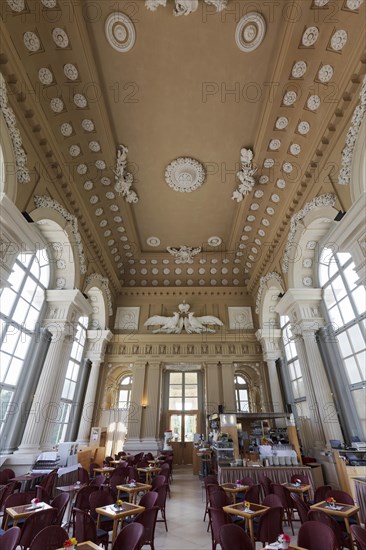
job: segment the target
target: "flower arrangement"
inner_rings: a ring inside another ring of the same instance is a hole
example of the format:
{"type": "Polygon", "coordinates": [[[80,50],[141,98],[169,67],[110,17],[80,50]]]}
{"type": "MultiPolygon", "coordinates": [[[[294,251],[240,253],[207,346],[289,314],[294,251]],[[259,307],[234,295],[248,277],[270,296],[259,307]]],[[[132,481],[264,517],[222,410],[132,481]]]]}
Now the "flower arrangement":
{"type": "Polygon", "coordinates": [[[289,535],[285,533],[283,533],[279,535],[277,540],[280,545],[280,547],[278,548],[287,549],[291,539],[289,535]]]}
{"type": "Polygon", "coordinates": [[[295,483],[298,485],[301,485],[301,480],[299,479],[295,479],[295,483]]]}
{"type": "Polygon", "coordinates": [[[37,505],[40,501],[39,498],[35,497],[37,498],[33,498],[31,501],[31,503],[33,507],[37,505]]]}
{"type": "Polygon", "coordinates": [[[244,508],[246,509],[250,509],[250,502],[248,501],[244,501],[244,508]]]}
{"type": "Polygon", "coordinates": [[[130,486],[135,486],[136,484],[136,483],[135,479],[130,479],[130,483],[129,481],[130,486]]]}
{"type": "Polygon", "coordinates": [[[334,506],[336,502],[336,500],[332,497],[328,497],[326,500],[327,504],[331,506],[334,506]]]}
{"type": "Polygon", "coordinates": [[[117,506],[121,507],[123,505],[123,501],[120,499],[118,499],[116,503],[117,505],[117,506]]]}
{"type": "Polygon", "coordinates": [[[73,538],[68,539],[64,542],[63,547],[66,548],[71,548],[76,546],[77,544],[77,539],[73,537],[73,538]]]}
{"type": "Polygon", "coordinates": [[[235,485],[241,485],[242,484],[240,479],[237,479],[235,483],[237,484],[235,485]]]}

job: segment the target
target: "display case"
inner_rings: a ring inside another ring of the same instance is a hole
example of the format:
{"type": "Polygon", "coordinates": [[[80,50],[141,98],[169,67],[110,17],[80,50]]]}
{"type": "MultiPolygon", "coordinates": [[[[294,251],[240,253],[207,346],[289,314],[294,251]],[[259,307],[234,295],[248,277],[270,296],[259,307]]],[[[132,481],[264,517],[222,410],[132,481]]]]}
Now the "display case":
{"type": "Polygon", "coordinates": [[[234,452],[234,443],[227,441],[216,441],[212,447],[213,453],[213,458],[214,462],[217,466],[219,465],[224,466],[228,466],[235,461],[234,452]]]}

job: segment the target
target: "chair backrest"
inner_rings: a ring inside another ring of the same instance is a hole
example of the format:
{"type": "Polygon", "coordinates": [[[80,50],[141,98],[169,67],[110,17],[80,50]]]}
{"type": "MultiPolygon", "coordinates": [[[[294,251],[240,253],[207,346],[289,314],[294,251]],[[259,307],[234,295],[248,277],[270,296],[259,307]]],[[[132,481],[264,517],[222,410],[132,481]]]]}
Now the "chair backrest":
{"type": "Polygon", "coordinates": [[[86,487],[83,487],[77,494],[75,500],[74,506],[79,509],[86,511],[89,510],[89,498],[90,494],[96,491],[99,491],[99,487],[96,485],[90,485],[86,487]]]}
{"type": "Polygon", "coordinates": [[[113,545],[112,550],[139,550],[144,534],[144,527],[142,524],[133,522],[133,523],[126,525],[121,531],[117,537],[113,545]]]}
{"type": "Polygon", "coordinates": [[[131,465],[129,466],[128,467],[128,478],[129,480],[133,479],[136,481],[140,480],[139,479],[139,473],[137,470],[136,466],[131,465]]]}
{"type": "Polygon", "coordinates": [[[282,506],[282,502],[280,497],[278,495],[274,494],[269,494],[265,496],[262,503],[264,506],[271,507],[275,507],[282,506]]]}
{"type": "Polygon", "coordinates": [[[328,498],[329,493],[332,489],[333,488],[329,485],[323,485],[325,486],[320,486],[315,490],[314,497],[314,504],[325,500],[328,498]]]}
{"type": "Polygon", "coordinates": [[[109,478],[109,486],[112,490],[116,491],[117,484],[118,485],[122,485],[128,482],[125,475],[115,475],[109,478]]]}
{"type": "Polygon", "coordinates": [[[28,548],[33,539],[43,528],[53,524],[57,516],[58,511],[54,508],[49,508],[49,509],[37,511],[25,519],[25,521],[22,527],[21,536],[19,543],[19,545],[28,548]]]}
{"type": "Polygon", "coordinates": [[[10,479],[15,477],[15,473],[12,469],[8,468],[6,468],[0,472],[0,484],[7,484],[10,479]]]}
{"type": "Polygon", "coordinates": [[[126,478],[128,475],[128,467],[126,462],[126,465],[122,466],[122,465],[117,466],[113,472],[111,474],[110,479],[111,479],[116,476],[123,476],[126,478]]]}
{"type": "Polygon", "coordinates": [[[41,485],[36,485],[36,496],[40,501],[45,502],[48,504],[50,503],[51,499],[51,498],[47,490],[41,485]]]}
{"type": "Polygon", "coordinates": [[[270,494],[272,493],[271,484],[272,486],[272,480],[268,477],[262,474],[259,474],[258,477],[258,481],[260,484],[263,490],[264,495],[265,497],[270,494]]]}
{"type": "Polygon", "coordinates": [[[338,550],[338,543],[335,535],[330,526],[318,521],[308,521],[301,526],[298,534],[297,545],[308,550],[319,550],[319,541],[321,541],[321,546],[322,550],[338,550]]]}
{"type": "Polygon", "coordinates": [[[114,503],[116,501],[115,500],[112,495],[108,492],[103,490],[99,490],[99,491],[92,492],[89,497],[89,505],[91,513],[93,517],[97,514],[95,514],[95,510],[96,508],[106,506],[114,503]]]}
{"type": "Polygon", "coordinates": [[[209,496],[209,502],[211,507],[216,508],[222,508],[223,506],[227,506],[231,504],[231,501],[227,494],[223,491],[213,491],[209,496]]]}
{"type": "Polygon", "coordinates": [[[161,487],[165,484],[166,484],[166,478],[163,476],[162,476],[159,475],[154,477],[151,483],[152,489],[154,491],[155,491],[161,487]]]}
{"type": "Polygon", "coordinates": [[[98,468],[102,467],[97,463],[95,462],[91,462],[89,468],[89,472],[90,478],[94,478],[95,477],[94,468],[98,468]]]}
{"type": "Polygon", "coordinates": [[[248,485],[250,487],[254,485],[255,485],[255,481],[250,477],[248,476],[246,476],[240,479],[240,483],[243,485],[248,485]]]}
{"type": "Polygon", "coordinates": [[[52,470],[48,475],[43,478],[39,484],[40,485],[48,492],[48,494],[52,496],[58,475],[57,472],[59,471],[56,469],[52,470]]]}
{"type": "Polygon", "coordinates": [[[308,513],[310,508],[298,494],[291,494],[291,496],[294,502],[294,505],[298,513],[300,520],[301,524],[305,523],[308,519],[308,513]]]}
{"type": "Polygon", "coordinates": [[[5,508],[5,503],[9,495],[13,494],[14,491],[17,485],[17,481],[12,481],[14,482],[9,482],[1,488],[0,495],[0,511],[5,508]]]}
{"type": "Polygon", "coordinates": [[[98,475],[90,482],[90,486],[91,485],[99,487],[102,485],[106,484],[107,480],[107,478],[106,477],[102,475],[98,475]]]}
{"type": "Polygon", "coordinates": [[[250,538],[245,532],[242,528],[237,525],[233,524],[226,524],[221,527],[220,531],[220,535],[221,545],[222,550],[254,550],[254,548],[250,538]]]}
{"type": "Polygon", "coordinates": [[[140,500],[139,505],[144,507],[145,509],[147,508],[151,508],[155,505],[158,498],[158,493],[155,491],[149,491],[142,496],[140,500]]]}
{"type": "Polygon", "coordinates": [[[366,550],[366,529],[358,525],[351,525],[350,529],[353,536],[357,544],[358,550],[366,550]]]}
{"type": "Polygon", "coordinates": [[[142,513],[138,514],[134,520],[134,523],[141,523],[144,527],[144,533],[142,541],[143,545],[148,544],[152,544],[154,540],[155,529],[156,525],[157,517],[159,510],[159,506],[154,506],[144,510],[142,513]]]}
{"type": "Polygon", "coordinates": [[[272,486],[272,492],[280,497],[282,505],[285,509],[293,508],[294,506],[294,501],[292,500],[290,491],[287,488],[280,484],[273,483],[272,486]]]}
{"type": "Polygon", "coordinates": [[[336,502],[345,504],[354,505],[354,501],[351,495],[344,491],[338,490],[333,490],[329,491],[328,498],[333,497],[334,498],[336,502]]]}
{"type": "Polygon", "coordinates": [[[89,474],[85,468],[81,467],[78,468],[77,477],[78,475],[77,480],[82,484],[88,484],[89,482],[89,474]]]}
{"type": "Polygon", "coordinates": [[[112,460],[113,462],[113,457],[111,456],[106,456],[104,459],[103,463],[107,465],[109,465],[112,460]]]}
{"type": "Polygon", "coordinates": [[[205,487],[206,487],[211,484],[215,484],[218,485],[218,481],[216,476],[209,474],[211,475],[207,475],[204,479],[204,483],[205,487]]]}
{"type": "Polygon", "coordinates": [[[2,528],[4,529],[7,516],[6,512],[5,514],[5,509],[23,505],[28,504],[30,503],[33,497],[32,493],[13,493],[9,495],[5,498],[4,505],[4,513],[2,521],[2,528]]]}
{"type": "Polygon", "coordinates": [[[342,529],[340,525],[336,520],[336,519],[321,510],[309,510],[307,516],[309,521],[318,521],[330,527],[334,533],[338,542],[339,548],[342,548],[345,542],[342,529]]]}
{"type": "Polygon", "coordinates": [[[157,501],[156,499],[156,504],[159,508],[160,509],[165,510],[165,506],[168,488],[168,485],[165,484],[160,487],[155,489],[154,492],[157,492],[158,496],[157,501]]]}
{"type": "Polygon", "coordinates": [[[52,507],[57,509],[58,513],[54,523],[57,525],[61,525],[62,523],[63,516],[64,516],[67,505],[70,499],[70,495],[67,493],[60,493],[51,501],[51,505],[52,507]]]}
{"type": "Polygon", "coordinates": [[[68,532],[59,525],[52,525],[46,527],[39,532],[34,538],[31,543],[29,550],[56,550],[61,547],[63,547],[64,542],[69,538],[68,532]]]}
{"type": "Polygon", "coordinates": [[[283,507],[282,506],[278,507],[273,507],[268,509],[265,513],[260,516],[256,538],[263,543],[271,543],[276,541],[279,534],[283,532],[282,527],[283,511],[283,507]]]}
{"type": "Polygon", "coordinates": [[[89,540],[93,542],[97,542],[97,530],[96,523],[92,516],[88,513],[78,508],[74,507],[73,512],[73,516],[74,534],[75,538],[79,541],[84,541],[89,540]]]}
{"type": "Polygon", "coordinates": [[[260,500],[260,491],[261,487],[258,483],[258,485],[251,485],[245,494],[245,500],[250,501],[248,502],[259,504],[260,500]]]}
{"type": "Polygon", "coordinates": [[[295,484],[296,480],[300,480],[302,484],[306,484],[304,485],[310,484],[310,482],[309,478],[307,474],[293,474],[292,476],[291,474],[290,482],[295,484]]]}
{"type": "Polygon", "coordinates": [[[21,534],[21,530],[19,527],[15,526],[4,532],[4,533],[0,538],[0,550],[15,550],[18,545],[18,543],[20,539],[21,534]]]}
{"type": "Polygon", "coordinates": [[[211,532],[213,547],[217,544],[221,544],[220,534],[222,526],[226,524],[231,523],[231,519],[229,515],[224,512],[222,508],[216,508],[210,507],[208,511],[210,519],[211,527],[211,532]]]}

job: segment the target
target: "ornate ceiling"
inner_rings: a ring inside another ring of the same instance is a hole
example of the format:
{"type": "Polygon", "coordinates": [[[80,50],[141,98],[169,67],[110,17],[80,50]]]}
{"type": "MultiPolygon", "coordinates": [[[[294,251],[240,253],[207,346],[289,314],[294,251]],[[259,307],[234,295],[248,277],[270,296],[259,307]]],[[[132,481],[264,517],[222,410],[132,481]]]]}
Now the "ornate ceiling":
{"type": "Polygon", "coordinates": [[[130,1],[2,0],[2,30],[1,69],[7,81],[9,96],[20,124],[47,169],[48,178],[42,177],[24,186],[28,211],[35,207],[33,196],[49,195],[77,217],[89,260],[93,254],[115,286],[245,286],[252,290],[271,265],[279,268],[291,216],[316,195],[335,192],[340,209],[349,201],[348,189],[337,185],[341,153],[365,64],[365,3],[361,0],[305,0],[276,2],[237,0],[176,1],[170,0],[130,1]],[[240,184],[248,177],[255,183],[240,193],[240,184]],[[253,152],[252,158],[243,154],[244,148],[253,152]]]}

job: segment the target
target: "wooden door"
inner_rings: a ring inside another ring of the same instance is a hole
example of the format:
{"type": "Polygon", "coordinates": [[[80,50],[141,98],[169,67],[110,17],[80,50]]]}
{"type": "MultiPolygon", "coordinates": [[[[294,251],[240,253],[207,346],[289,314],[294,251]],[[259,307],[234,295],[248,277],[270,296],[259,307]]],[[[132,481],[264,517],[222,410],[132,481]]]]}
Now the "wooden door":
{"type": "Polygon", "coordinates": [[[172,432],[172,440],[171,444],[174,452],[174,463],[178,465],[183,464],[193,464],[194,434],[198,432],[198,420],[199,416],[197,412],[184,413],[182,412],[170,412],[168,425],[172,432]]]}

